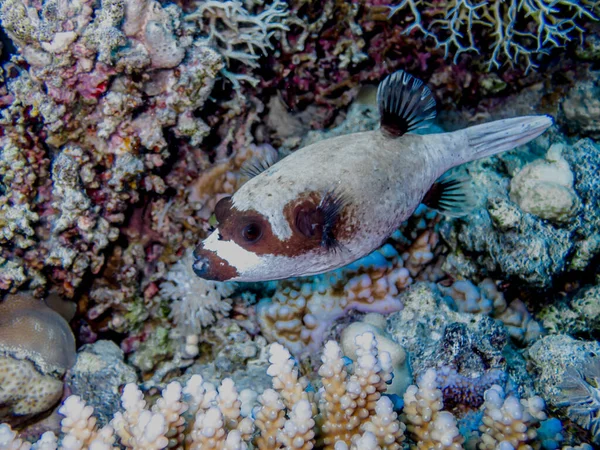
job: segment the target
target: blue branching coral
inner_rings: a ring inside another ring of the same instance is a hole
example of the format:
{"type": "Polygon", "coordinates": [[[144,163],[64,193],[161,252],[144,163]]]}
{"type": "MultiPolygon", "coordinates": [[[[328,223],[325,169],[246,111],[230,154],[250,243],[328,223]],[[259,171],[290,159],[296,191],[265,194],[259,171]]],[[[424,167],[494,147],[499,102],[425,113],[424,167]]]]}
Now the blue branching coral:
{"type": "Polygon", "coordinates": [[[453,0],[436,2],[431,5],[422,0],[404,0],[391,7],[390,18],[400,10],[407,11],[414,17],[413,23],[406,28],[405,33],[411,33],[415,28],[434,40],[438,47],[444,49],[446,57],[453,53],[455,62],[462,53],[470,52],[490,54],[487,63],[489,69],[498,68],[506,61],[510,64],[523,63],[528,69],[536,66],[534,58],[539,55],[549,53],[552,49],[563,48],[565,44],[573,40],[580,41],[583,35],[586,21],[599,21],[600,4],[595,0],[511,0],[507,1],[495,0],[479,2],[467,0],[453,0]],[[480,42],[489,42],[488,48],[481,48],[480,42]]]}
{"type": "Polygon", "coordinates": [[[593,436],[595,444],[600,444],[600,357],[595,355],[590,357],[580,369],[569,367],[565,373],[564,379],[561,385],[561,394],[558,402],[558,406],[565,407],[568,416],[582,427],[589,430],[593,436]]]}

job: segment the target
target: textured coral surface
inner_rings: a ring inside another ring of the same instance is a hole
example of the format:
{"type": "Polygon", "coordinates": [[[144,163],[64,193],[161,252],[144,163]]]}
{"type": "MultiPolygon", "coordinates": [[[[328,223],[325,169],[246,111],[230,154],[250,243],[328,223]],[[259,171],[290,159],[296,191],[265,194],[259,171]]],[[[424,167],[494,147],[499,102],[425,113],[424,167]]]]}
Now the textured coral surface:
{"type": "Polygon", "coordinates": [[[600,168],[599,119],[600,5],[592,0],[522,1],[242,0],[0,0],[0,423],[0,448],[25,449],[42,435],[35,448],[307,448],[364,449],[434,448],[529,449],[583,448],[600,441],[598,340],[600,336],[600,168]],[[556,125],[538,139],[513,151],[469,164],[459,172],[471,178],[478,205],[466,216],[450,218],[421,205],[378,250],[339,270],[318,276],[263,283],[218,283],[197,278],[191,267],[193,249],[215,224],[212,215],[218,200],[234,193],[248,179],[247,167],[276,159],[318,140],[379,127],[374,85],[399,67],[423,79],[435,95],[440,119],[425,132],[440,132],[499,118],[546,113],[554,116],[556,125]]]}

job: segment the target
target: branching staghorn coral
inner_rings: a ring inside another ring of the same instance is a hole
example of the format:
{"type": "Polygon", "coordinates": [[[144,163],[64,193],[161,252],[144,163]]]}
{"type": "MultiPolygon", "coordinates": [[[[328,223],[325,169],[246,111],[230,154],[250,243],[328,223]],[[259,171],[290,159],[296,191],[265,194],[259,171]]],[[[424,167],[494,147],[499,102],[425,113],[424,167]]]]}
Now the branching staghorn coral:
{"type": "Polygon", "coordinates": [[[512,0],[505,2],[498,0],[483,2],[464,0],[450,0],[431,4],[421,0],[404,0],[390,7],[390,18],[400,11],[407,12],[413,17],[412,22],[403,32],[407,34],[417,30],[435,41],[437,46],[445,51],[445,58],[454,53],[453,59],[455,63],[463,52],[471,52],[489,54],[487,62],[488,69],[500,68],[505,62],[512,64],[523,64],[529,69],[536,66],[535,59],[538,55],[546,54],[555,49],[559,49],[572,40],[581,41],[586,21],[599,21],[600,6],[596,0],[559,0],[555,1],[541,0],[512,0]],[[481,48],[479,42],[491,42],[489,48],[481,48]]]}
{"type": "MultiPolygon", "coordinates": [[[[267,55],[269,50],[273,50],[272,38],[277,36],[279,32],[289,30],[286,21],[288,16],[287,3],[277,0],[266,6],[262,12],[253,15],[241,1],[235,0],[228,1],[206,0],[200,3],[196,11],[185,18],[189,21],[198,20],[201,28],[207,31],[209,43],[214,46],[225,59],[228,65],[234,60],[249,68],[255,69],[260,67],[257,60],[262,56],[267,55]]],[[[259,83],[259,79],[251,75],[243,73],[235,73],[223,68],[222,73],[231,81],[236,89],[240,89],[240,80],[255,86],[259,83]]]]}
{"type": "Polygon", "coordinates": [[[412,282],[409,271],[404,267],[402,258],[391,244],[358,261],[334,272],[311,278],[280,282],[274,295],[270,298],[262,299],[256,308],[263,333],[268,339],[283,343],[297,356],[314,351],[321,347],[325,333],[331,323],[343,315],[347,311],[354,309],[361,311],[387,313],[401,309],[403,304],[394,297],[398,292],[412,282]]]}
{"type": "Polygon", "coordinates": [[[505,446],[499,448],[506,448],[506,444],[510,444],[515,450],[528,450],[533,448],[528,444],[534,442],[537,435],[536,429],[540,422],[548,418],[543,410],[545,406],[544,402],[540,397],[535,396],[526,400],[520,400],[512,395],[506,396],[502,388],[494,384],[484,395],[485,401],[483,406],[484,412],[483,423],[480,428],[482,435],[482,442],[479,447],[482,450],[492,450],[506,442],[505,446]]]}
{"type": "MultiPolygon", "coordinates": [[[[436,370],[430,369],[420,379],[417,386],[410,386],[404,397],[405,407],[401,422],[390,398],[385,395],[386,384],[391,378],[389,355],[378,350],[373,333],[364,333],[356,338],[357,356],[353,370],[349,369],[338,344],[333,341],[326,342],[319,371],[322,386],[316,394],[307,391],[307,379],[301,375],[295,361],[284,347],[274,343],[270,348],[270,366],[267,372],[272,376],[273,389],[266,389],[259,397],[239,395],[233,382],[226,377],[217,388],[198,375],[193,375],[184,386],[175,380],[167,385],[153,405],[149,405],[140,389],[133,383],[126,385],[122,395],[122,411],[115,414],[109,425],[98,428],[92,409],[78,396],[67,397],[59,411],[62,415],[60,447],[59,440],[52,432],[46,432],[33,448],[46,450],[87,448],[103,450],[117,447],[136,450],[169,448],[239,450],[254,448],[261,450],[273,449],[400,450],[409,438],[410,449],[462,449],[463,437],[459,434],[455,415],[443,409],[442,394],[438,384],[436,370]]],[[[520,401],[511,395],[504,401],[504,393],[499,386],[493,386],[486,395],[482,441],[470,442],[472,448],[479,442],[482,449],[498,438],[505,438],[504,450],[510,444],[520,449],[537,448],[536,430],[539,420],[544,420],[543,403],[538,397],[520,401]],[[518,447],[519,442],[535,443],[535,447],[518,447]],[[506,430],[514,430],[519,441],[506,434],[506,430]]],[[[21,440],[7,424],[0,424],[0,446],[4,449],[29,450],[32,445],[21,440]]]]}

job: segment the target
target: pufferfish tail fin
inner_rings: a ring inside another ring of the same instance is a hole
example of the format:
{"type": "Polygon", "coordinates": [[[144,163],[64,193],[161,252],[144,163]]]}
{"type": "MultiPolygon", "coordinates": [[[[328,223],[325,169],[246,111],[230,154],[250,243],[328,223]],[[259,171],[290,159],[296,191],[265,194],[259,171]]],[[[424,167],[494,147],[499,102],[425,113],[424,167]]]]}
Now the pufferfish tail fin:
{"type": "Polygon", "coordinates": [[[469,127],[456,133],[465,133],[468,143],[468,148],[464,150],[463,159],[462,163],[482,158],[513,149],[534,139],[540,135],[547,129],[553,125],[554,119],[548,115],[531,115],[499,120],[469,127]]]}
{"type": "Polygon", "coordinates": [[[381,128],[393,137],[398,137],[423,126],[436,116],[436,103],[430,90],[422,81],[401,70],[386,77],[379,86],[377,93],[377,100],[379,107],[381,128]]]}

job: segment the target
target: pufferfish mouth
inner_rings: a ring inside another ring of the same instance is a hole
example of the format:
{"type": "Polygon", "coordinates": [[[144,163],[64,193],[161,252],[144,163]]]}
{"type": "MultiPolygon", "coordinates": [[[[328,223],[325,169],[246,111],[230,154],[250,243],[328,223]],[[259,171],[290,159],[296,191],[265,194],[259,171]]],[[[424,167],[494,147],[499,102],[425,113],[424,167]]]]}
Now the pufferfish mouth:
{"type": "Polygon", "coordinates": [[[220,257],[214,252],[205,249],[201,242],[195,249],[193,253],[194,262],[192,264],[192,269],[197,276],[204,279],[214,281],[226,281],[239,276],[237,269],[229,264],[226,260],[220,257]]]}

